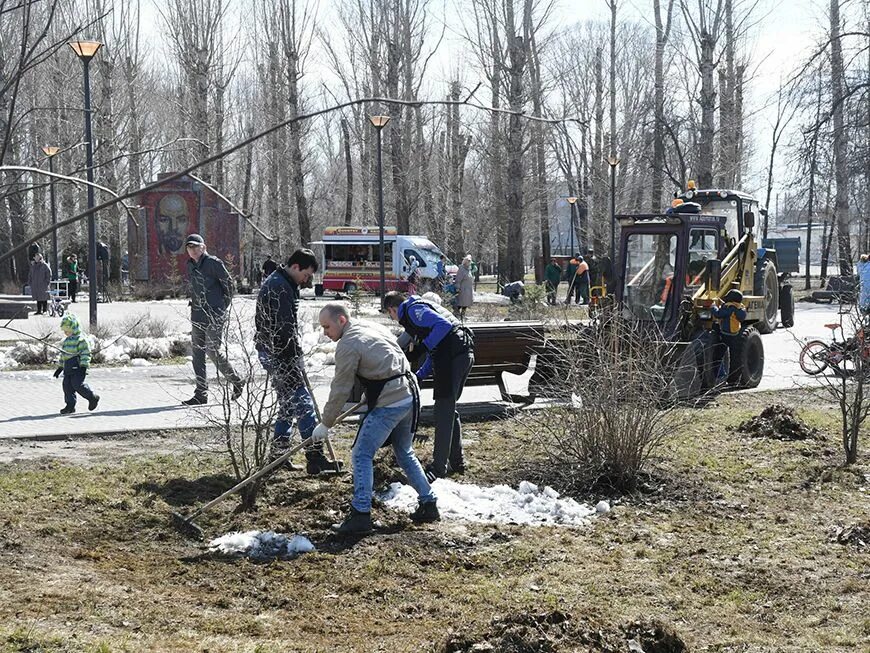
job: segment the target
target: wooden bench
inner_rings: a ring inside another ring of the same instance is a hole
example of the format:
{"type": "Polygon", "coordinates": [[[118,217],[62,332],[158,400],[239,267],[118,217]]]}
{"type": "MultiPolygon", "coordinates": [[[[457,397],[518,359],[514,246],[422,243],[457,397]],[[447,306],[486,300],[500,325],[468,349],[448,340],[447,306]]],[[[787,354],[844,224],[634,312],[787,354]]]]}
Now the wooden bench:
{"type": "Polygon", "coordinates": [[[0,298],[0,319],[27,319],[30,312],[34,310],[33,302],[31,297],[24,295],[2,295],[0,298]]]}
{"type": "MultiPolygon", "coordinates": [[[[508,392],[503,375],[507,373],[522,375],[528,371],[536,355],[542,353],[546,348],[544,323],[535,321],[501,322],[467,324],[474,334],[474,352],[475,360],[466,383],[466,386],[497,385],[504,401],[518,403],[532,403],[536,397],[533,391],[526,396],[513,395],[508,392]]],[[[422,387],[430,389],[433,385],[432,376],[422,382],[422,387]]],[[[413,361],[415,370],[422,361],[422,355],[419,360],[413,361]]]]}

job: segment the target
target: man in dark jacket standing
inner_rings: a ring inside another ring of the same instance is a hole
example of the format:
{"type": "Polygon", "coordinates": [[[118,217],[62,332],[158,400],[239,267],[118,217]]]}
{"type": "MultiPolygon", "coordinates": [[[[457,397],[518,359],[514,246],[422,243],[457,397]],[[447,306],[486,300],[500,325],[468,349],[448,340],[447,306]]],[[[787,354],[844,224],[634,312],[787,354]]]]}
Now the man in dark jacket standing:
{"type": "Polygon", "coordinates": [[[189,258],[187,265],[190,282],[191,296],[190,304],[191,308],[193,366],[196,379],[196,389],[193,397],[181,403],[188,406],[206,405],[208,385],[206,363],[206,354],[233,385],[232,399],[236,399],[241,395],[244,384],[221,350],[222,337],[225,324],[225,314],[233,295],[233,283],[222,261],[218,258],[207,253],[203,238],[198,233],[187,236],[186,248],[189,258]]]}
{"type": "MultiPolygon", "coordinates": [[[[384,306],[391,318],[399,323],[418,346],[422,346],[427,352],[426,359],[416,373],[418,380],[422,381],[432,373],[434,385],[435,440],[434,444],[433,461],[426,469],[427,478],[432,482],[436,478],[443,478],[451,472],[463,473],[465,469],[461,432],[461,421],[455,409],[474,361],[472,333],[444,308],[427,302],[415,295],[409,296],[393,290],[385,295],[384,306]]],[[[400,335],[400,345],[404,345],[400,335]]]]}
{"type": "Polygon", "coordinates": [[[558,287],[560,283],[562,274],[562,269],[557,260],[553,257],[545,270],[545,279],[547,295],[547,303],[551,305],[555,305],[557,299],[558,287]]]}
{"type": "MultiPolygon", "coordinates": [[[[271,456],[276,459],[290,447],[291,427],[295,416],[302,440],[310,437],[317,423],[313,400],[305,382],[303,352],[299,337],[297,314],[301,287],[310,287],[312,278],[318,267],[317,259],[310,249],[298,249],[289,258],[285,266],[278,268],[263,281],[257,299],[255,319],[256,331],[255,342],[260,362],[269,374],[278,399],[278,413],[276,418],[271,456]]],[[[336,464],[324,456],[321,441],[306,451],[306,471],[312,475],[336,470],[336,464]]]]}

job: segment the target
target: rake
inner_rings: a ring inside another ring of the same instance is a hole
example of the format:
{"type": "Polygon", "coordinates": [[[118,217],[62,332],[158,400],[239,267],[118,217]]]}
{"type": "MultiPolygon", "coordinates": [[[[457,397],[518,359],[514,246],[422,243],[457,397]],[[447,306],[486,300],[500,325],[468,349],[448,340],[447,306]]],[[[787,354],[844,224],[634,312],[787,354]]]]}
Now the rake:
{"type": "MultiPolygon", "coordinates": [[[[287,451],[278,458],[265,465],[257,471],[203,506],[191,514],[186,516],[174,511],[171,512],[171,521],[175,528],[193,539],[202,540],[204,536],[203,529],[193,521],[211,508],[239,490],[267,474],[284,463],[294,454],[313,443],[313,438],[309,437],[287,451]]],[[[337,424],[363,406],[365,402],[361,401],[337,418],[335,424],[337,424]]],[[[328,444],[331,456],[333,448],[328,444]]]]}

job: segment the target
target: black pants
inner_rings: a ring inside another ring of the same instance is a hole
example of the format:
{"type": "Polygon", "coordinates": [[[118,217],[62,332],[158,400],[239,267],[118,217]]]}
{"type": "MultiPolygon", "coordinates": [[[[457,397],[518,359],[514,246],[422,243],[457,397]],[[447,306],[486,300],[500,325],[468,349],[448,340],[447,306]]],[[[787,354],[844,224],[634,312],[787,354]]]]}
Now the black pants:
{"type": "Polygon", "coordinates": [[[559,283],[558,282],[554,284],[550,282],[546,282],[547,296],[547,303],[551,305],[555,305],[557,296],[559,283]]]}
{"type": "Polygon", "coordinates": [[[65,401],[67,407],[75,407],[76,403],[76,392],[86,400],[91,402],[94,398],[94,393],[85,382],[86,372],[86,368],[77,368],[63,375],[63,386],[65,401]]]}
{"type": "Polygon", "coordinates": [[[454,469],[464,466],[464,457],[461,433],[462,429],[461,421],[456,408],[457,401],[461,396],[464,386],[474,361],[473,351],[469,350],[453,358],[445,369],[438,369],[434,372],[437,395],[434,399],[435,431],[433,458],[433,465],[436,475],[442,476],[446,474],[448,462],[454,469]],[[437,391],[438,382],[449,382],[449,391],[445,393],[437,391]],[[443,373],[447,378],[439,379],[443,373]]]}
{"type": "Polygon", "coordinates": [[[78,289],[78,280],[69,279],[68,286],[68,293],[71,301],[74,302],[76,301],[76,296],[78,289]]]}
{"type": "Polygon", "coordinates": [[[47,308],[48,302],[46,301],[41,301],[37,300],[36,305],[37,303],[37,309],[36,314],[42,314],[46,313],[48,309],[47,308]]]}

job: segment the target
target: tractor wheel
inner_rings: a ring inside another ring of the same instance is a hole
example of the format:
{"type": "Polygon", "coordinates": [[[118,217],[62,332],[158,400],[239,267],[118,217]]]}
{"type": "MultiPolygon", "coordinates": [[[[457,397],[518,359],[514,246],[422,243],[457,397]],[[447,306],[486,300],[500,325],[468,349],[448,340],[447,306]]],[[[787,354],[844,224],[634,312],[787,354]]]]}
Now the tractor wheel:
{"type": "Polygon", "coordinates": [[[676,363],[673,373],[671,396],[678,401],[690,400],[700,396],[702,388],[702,380],[701,371],[698,364],[699,359],[703,359],[703,352],[701,343],[693,340],[685,350],[676,363]]]}
{"type": "Polygon", "coordinates": [[[780,289],[779,307],[780,311],[781,323],[784,328],[790,328],[794,326],[794,320],[795,306],[792,286],[785,284],[780,289]]]}
{"type": "Polygon", "coordinates": [[[744,330],[732,343],[730,347],[730,372],[728,378],[728,383],[733,386],[744,388],[753,388],[758,386],[763,376],[764,366],[764,352],[762,340],[756,328],[751,327],[744,330]]]}
{"type": "Polygon", "coordinates": [[[779,285],[775,267],[771,261],[764,261],[761,268],[756,274],[755,285],[755,292],[764,297],[764,317],[754,325],[760,334],[771,334],[777,326],[777,318],[779,307],[779,285]]]}

